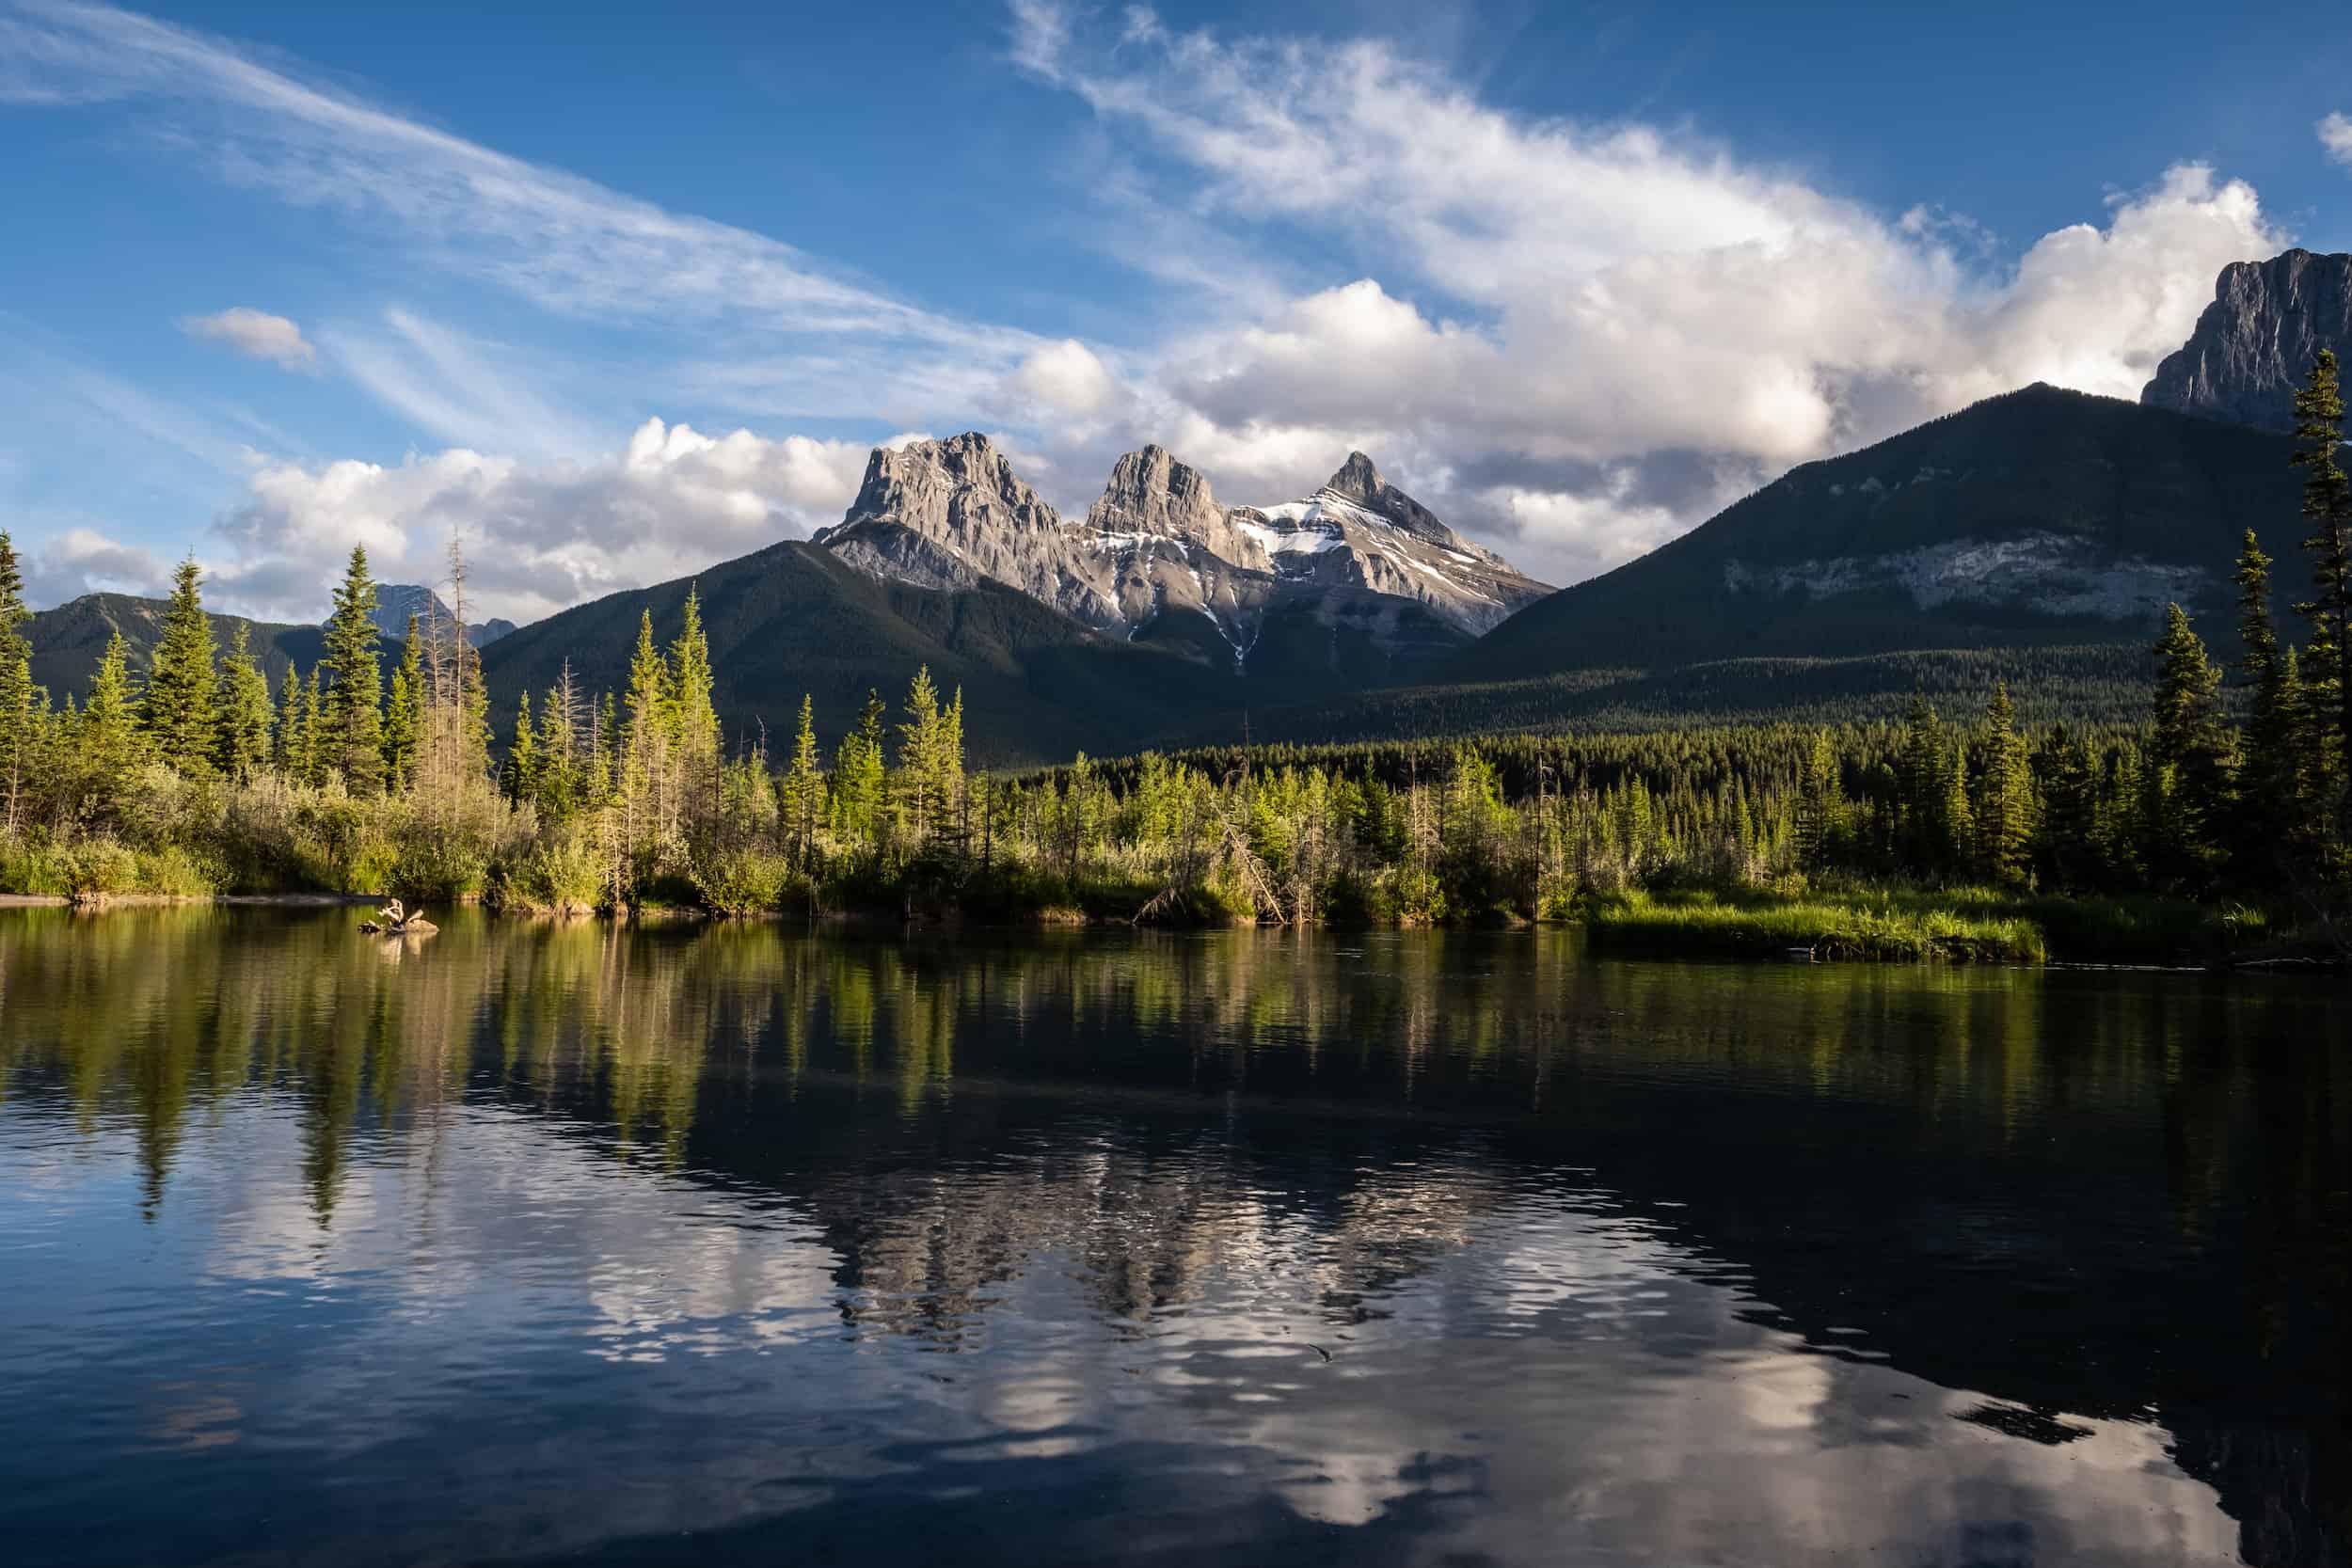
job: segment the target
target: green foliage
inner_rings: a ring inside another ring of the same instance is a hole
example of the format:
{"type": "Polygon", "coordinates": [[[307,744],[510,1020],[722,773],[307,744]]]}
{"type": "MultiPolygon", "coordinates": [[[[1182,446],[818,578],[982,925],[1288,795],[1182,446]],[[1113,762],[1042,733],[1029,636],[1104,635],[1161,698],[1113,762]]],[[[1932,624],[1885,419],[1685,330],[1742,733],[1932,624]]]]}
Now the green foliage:
{"type": "Polygon", "coordinates": [[[401,659],[392,675],[380,728],[386,786],[395,790],[407,786],[413,779],[422,739],[425,679],[422,664],[422,645],[417,615],[408,615],[401,659]]]}
{"type": "Polygon", "coordinates": [[[271,764],[273,717],[266,677],[251,653],[248,626],[241,622],[233,627],[230,648],[215,687],[215,709],[214,719],[213,760],[219,773],[242,784],[271,764]]]}
{"type": "Polygon", "coordinates": [[[200,569],[192,558],[180,564],[138,711],[151,754],[184,777],[201,778],[213,772],[217,736],[215,652],[211,625],[200,604],[200,569]]]}
{"type": "Polygon", "coordinates": [[[383,694],[378,657],[377,587],[371,578],[364,546],[354,545],[342,581],[334,592],[332,611],[326,626],[324,657],[313,672],[325,671],[325,680],[318,697],[319,767],[339,772],[354,794],[370,795],[383,788],[385,755],[381,708],[383,694]]]}

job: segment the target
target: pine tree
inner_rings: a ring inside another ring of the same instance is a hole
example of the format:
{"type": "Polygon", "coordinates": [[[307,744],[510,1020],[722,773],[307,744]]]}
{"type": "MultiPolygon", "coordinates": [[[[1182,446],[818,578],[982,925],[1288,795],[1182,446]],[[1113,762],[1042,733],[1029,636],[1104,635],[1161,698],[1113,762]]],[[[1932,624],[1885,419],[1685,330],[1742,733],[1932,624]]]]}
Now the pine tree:
{"type": "Polygon", "coordinates": [[[2239,627],[2244,652],[2241,665],[2249,693],[2238,782],[2240,800],[2233,850],[2244,874],[2255,878],[2275,869],[2275,848],[2302,818],[2297,745],[2299,695],[2291,685],[2291,652],[2280,647],[2271,617],[2270,559],[2260,547],[2255,531],[2245,531],[2233,579],[2239,588],[2239,627]]]}
{"type": "Polygon", "coordinates": [[[559,686],[548,688],[542,704],[535,749],[537,778],[532,794],[545,818],[550,821],[564,821],[579,805],[576,754],[577,746],[573,725],[569,666],[566,661],[559,686]]]}
{"type": "Polygon", "coordinates": [[[668,665],[655,643],[649,609],[642,613],[639,639],[631,660],[619,787],[627,829],[632,847],[657,842],[666,837],[671,818],[671,740],[675,732],[668,665]]]}
{"type": "Polygon", "coordinates": [[[903,810],[913,842],[918,847],[926,843],[936,827],[942,809],[942,720],[935,689],[927,665],[919,667],[911,683],[907,705],[907,721],[900,725],[898,756],[903,810]]]}
{"type": "Polygon", "coordinates": [[[381,721],[382,685],[378,656],[379,632],[374,621],[378,591],[370,574],[364,546],[354,545],[342,581],[334,594],[332,613],[326,625],[324,656],[319,668],[326,673],[318,716],[322,768],[340,772],[354,794],[373,794],[383,786],[384,754],[381,721]]]}
{"type": "Polygon", "coordinates": [[[243,783],[269,766],[271,756],[272,711],[267,681],[250,649],[248,623],[237,621],[215,690],[213,751],[214,765],[230,779],[243,783]]]}
{"type": "Polygon", "coordinates": [[[2015,728],[2013,706],[2004,682],[1997,684],[1986,712],[1985,768],[1979,780],[1974,813],[1979,873],[1996,884],[2012,885],[2026,880],[2033,831],[2033,791],[2027,743],[2015,728]]]}
{"type": "Polygon", "coordinates": [[[2202,876],[2214,852],[2211,831],[2226,819],[2230,781],[2228,741],[2221,721],[2218,698],[2220,675],[2180,605],[2168,606],[2166,632],[2154,648],[2159,665],[2153,706],[2154,728],[2150,742],[2151,778],[2164,781],[2153,797],[2165,802],[2158,840],[2172,862],[2160,868],[2168,875],[2194,879],[2202,876]]]}
{"type": "Polygon", "coordinates": [[[35,689],[31,673],[31,647],[20,629],[31,617],[24,600],[22,570],[8,532],[0,529],[0,840],[13,839],[23,823],[25,799],[30,787],[37,720],[35,689]]]}
{"type": "Polygon", "coordinates": [[[422,739],[425,682],[422,658],[422,643],[417,616],[412,611],[407,620],[401,659],[393,672],[381,726],[385,786],[397,792],[412,784],[422,739]]]}
{"type": "Polygon", "coordinates": [[[786,831],[796,864],[806,865],[813,856],[817,823],[823,808],[824,784],[813,721],[813,701],[805,692],[801,706],[791,763],[784,781],[782,801],[786,831]]]}
{"type": "Polygon", "coordinates": [[[2054,728],[2035,761],[2042,807],[2034,856],[2046,886],[2071,890],[2091,885],[2102,868],[2098,851],[2099,823],[2097,781],[2088,749],[2061,724],[2054,728]]]}
{"type": "Polygon", "coordinates": [[[73,742],[83,780],[83,814],[95,824],[113,825],[127,812],[137,771],[147,759],[145,737],[138,723],[128,667],[128,648],[118,630],[110,638],[91,683],[88,698],[79,717],[73,742]]]}
{"type": "Polygon", "coordinates": [[[190,558],[176,568],[174,583],[140,705],[140,718],[153,756],[184,777],[202,778],[212,775],[216,726],[215,646],[211,626],[201,605],[199,566],[190,558]]]}
{"type": "Polygon", "coordinates": [[[1818,869],[1829,862],[1843,813],[1841,770],[1829,730],[1817,728],[1805,756],[1795,819],[1796,849],[1800,863],[1809,869],[1818,869]]]}
{"type": "Polygon", "coordinates": [[[2352,772],[2352,484],[2338,462],[2344,411],[2335,354],[2322,348],[2294,403],[2297,447],[2293,462],[2308,469],[2301,513],[2312,529],[2303,545],[2312,557],[2314,595],[2297,610],[2312,619],[2312,635],[2301,668],[2305,684],[2332,701],[2327,743],[2334,758],[2322,757],[2319,772],[2331,782],[2352,772]]]}
{"type": "Polygon", "coordinates": [[[720,724],[713,701],[714,674],[700,610],[698,593],[691,585],[682,611],[681,628],[670,650],[669,719],[678,777],[679,806],[689,814],[712,802],[722,747],[720,724]]]}
{"type": "Polygon", "coordinates": [[[1954,839],[1946,739],[1938,715],[1922,696],[1914,695],[1907,712],[1899,759],[1899,792],[1905,859],[1917,869],[1941,868],[1948,862],[1954,839]]]}
{"type": "Polygon", "coordinates": [[[519,694],[517,712],[511,742],[501,768],[500,781],[501,789],[510,802],[518,803],[535,797],[540,781],[540,767],[536,735],[533,731],[529,692],[519,694]]]}
{"type": "Polygon", "coordinates": [[[880,844],[885,784],[883,749],[886,708],[878,693],[870,689],[858,726],[843,737],[837,749],[833,793],[835,835],[845,843],[868,846],[880,844]]]}

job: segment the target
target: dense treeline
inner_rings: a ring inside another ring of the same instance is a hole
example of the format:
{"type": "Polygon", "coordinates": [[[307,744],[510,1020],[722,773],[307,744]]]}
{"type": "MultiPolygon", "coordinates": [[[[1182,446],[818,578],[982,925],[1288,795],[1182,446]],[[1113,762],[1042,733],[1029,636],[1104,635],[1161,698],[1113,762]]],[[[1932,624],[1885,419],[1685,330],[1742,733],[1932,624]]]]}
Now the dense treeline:
{"type": "MultiPolygon", "coordinates": [[[[365,552],[354,549],[314,667],[286,674],[275,697],[242,639],[216,649],[194,562],[181,566],[163,633],[141,680],[117,639],[82,705],[56,705],[29,681],[16,561],[0,534],[0,887],[81,893],[316,887],[577,911],[690,902],[730,913],[787,906],[1228,919],[1439,921],[1562,916],[1581,904],[1694,889],[1795,893],[1824,882],[2237,898],[2327,926],[2351,884],[2352,691],[2344,668],[2352,611],[2352,489],[2336,459],[2343,414],[2332,356],[2323,355],[2297,404],[2312,588],[2299,646],[2272,624],[2269,560],[2249,531],[2239,557],[2242,723],[2223,712],[2220,672],[2177,606],[2156,645],[2153,707],[2141,725],[2026,728],[1998,683],[1978,712],[1952,720],[1917,697],[1902,721],[1155,754],[1009,778],[966,769],[961,700],[919,672],[896,714],[876,694],[827,756],[808,701],[781,760],[761,736],[724,740],[697,599],[666,649],[644,617],[623,692],[588,693],[569,674],[520,707],[497,765],[477,658],[453,625],[411,626],[387,680],[365,552]]],[[[452,553],[453,609],[463,619],[464,563],[452,553]]]]}

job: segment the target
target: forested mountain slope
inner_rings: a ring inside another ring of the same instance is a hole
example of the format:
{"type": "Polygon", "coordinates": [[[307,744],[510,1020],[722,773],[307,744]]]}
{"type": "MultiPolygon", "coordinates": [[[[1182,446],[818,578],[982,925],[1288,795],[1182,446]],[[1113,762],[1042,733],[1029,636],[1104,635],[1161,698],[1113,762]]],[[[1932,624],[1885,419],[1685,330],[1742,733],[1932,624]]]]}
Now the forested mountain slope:
{"type": "Polygon", "coordinates": [[[2038,385],[1984,402],[1846,456],[1803,466],[1651,554],[1527,608],[1450,663],[1451,680],[1479,683],[1596,668],[1661,669],[1737,657],[1846,657],[1914,650],[2126,643],[2144,646],[2160,629],[2164,604],[2177,599],[2216,634],[2230,599],[2229,576],[2242,529],[2255,527],[2278,554],[2299,536],[2299,482],[2285,437],[2173,412],[2038,385]]]}
{"type": "MultiPolygon", "coordinates": [[[[110,637],[119,630],[129,647],[133,671],[144,671],[162,627],[167,601],[110,593],[87,594],[34,615],[23,630],[31,645],[33,679],[59,700],[83,697],[110,637]]],[[[320,626],[246,622],[250,644],[275,689],[290,663],[306,670],[319,659],[325,641],[320,626]]],[[[240,616],[210,614],[216,647],[227,650],[240,616]]]]}
{"type": "Polygon", "coordinates": [[[990,582],[946,592],[876,579],[810,543],[787,542],[651,589],[620,593],[532,624],[486,646],[481,657],[501,730],[524,690],[536,699],[559,679],[565,660],[583,690],[625,692],[642,613],[651,610],[657,641],[665,647],[677,632],[690,589],[697,593],[716,675],[715,700],[731,737],[767,729],[772,751],[789,741],[803,691],[815,700],[818,732],[828,744],[854,723],[870,688],[897,706],[916,669],[927,665],[943,692],[961,691],[976,761],[1062,760],[1077,752],[1133,749],[1168,730],[1205,723],[1223,708],[1238,708],[1238,682],[1226,668],[1102,635],[1019,591],[990,582]]]}

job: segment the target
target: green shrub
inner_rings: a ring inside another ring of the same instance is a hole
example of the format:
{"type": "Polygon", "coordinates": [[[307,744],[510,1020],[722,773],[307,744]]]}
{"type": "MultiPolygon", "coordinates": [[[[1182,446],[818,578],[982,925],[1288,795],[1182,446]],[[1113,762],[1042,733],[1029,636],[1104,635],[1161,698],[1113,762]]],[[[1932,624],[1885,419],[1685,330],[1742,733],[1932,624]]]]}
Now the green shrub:
{"type": "Polygon", "coordinates": [[[781,907],[787,892],[797,880],[786,857],[754,847],[717,851],[692,869],[691,880],[704,907],[727,917],[772,912],[781,907]]]}

